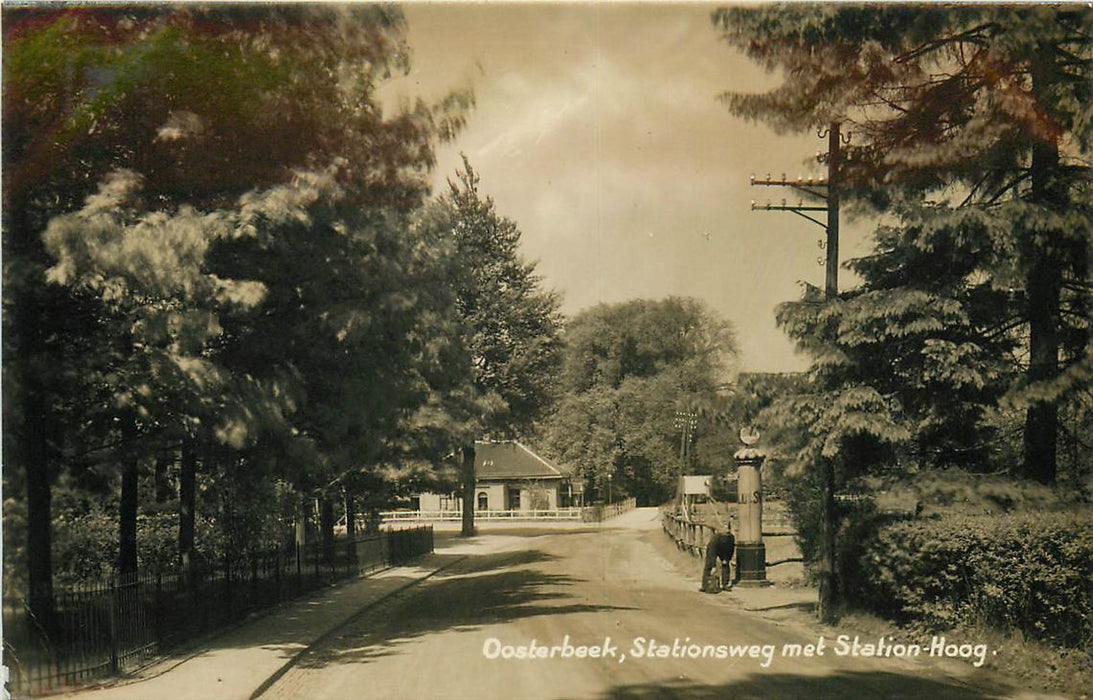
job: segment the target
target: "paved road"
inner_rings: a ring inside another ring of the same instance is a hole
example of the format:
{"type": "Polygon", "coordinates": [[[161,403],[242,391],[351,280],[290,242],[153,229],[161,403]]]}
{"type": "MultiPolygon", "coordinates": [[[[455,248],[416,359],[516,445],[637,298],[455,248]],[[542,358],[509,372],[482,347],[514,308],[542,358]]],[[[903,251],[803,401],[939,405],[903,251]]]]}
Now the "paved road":
{"type": "Polygon", "coordinates": [[[574,530],[505,531],[491,549],[471,554],[359,616],[300,657],[297,663],[261,696],[265,700],[294,698],[471,699],[601,698],[892,697],[971,698],[1016,696],[965,661],[937,661],[927,658],[874,658],[835,654],[837,630],[825,630],[783,615],[780,620],[745,610],[733,593],[711,596],[698,593],[695,577],[685,578],[664,550],[654,511],[639,509],[609,525],[574,530]],[[804,656],[806,645],[815,643],[826,633],[824,655],[804,656]],[[795,658],[787,644],[800,644],[802,655],[795,658]]]}

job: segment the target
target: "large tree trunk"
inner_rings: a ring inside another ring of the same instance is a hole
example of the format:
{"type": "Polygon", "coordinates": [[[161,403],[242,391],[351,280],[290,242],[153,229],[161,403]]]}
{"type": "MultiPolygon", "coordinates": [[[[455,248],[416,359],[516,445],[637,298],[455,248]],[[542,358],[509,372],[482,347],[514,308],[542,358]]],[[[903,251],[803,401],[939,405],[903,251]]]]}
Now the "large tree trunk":
{"type": "Polygon", "coordinates": [[[161,456],[156,456],[154,463],[154,475],[155,497],[156,503],[161,504],[168,502],[172,498],[173,492],[168,475],[168,464],[165,458],[161,456]]]}
{"type": "MultiPolygon", "coordinates": [[[[1029,324],[1029,364],[1027,379],[1029,384],[1048,381],[1058,376],[1060,343],[1059,324],[1063,245],[1058,231],[1024,231],[1025,243],[1023,247],[1028,268],[1026,281],[1027,313],[1029,324]]],[[[1024,438],[1023,472],[1025,476],[1044,483],[1055,482],[1057,470],[1058,407],[1056,401],[1033,401],[1027,410],[1024,438]]],[[[1031,203],[1059,211],[1067,206],[1067,197],[1060,175],[1060,160],[1057,137],[1049,133],[1034,135],[1031,166],[1031,203]]],[[[1053,47],[1045,46],[1040,49],[1031,67],[1033,96],[1045,95],[1057,78],[1053,47]]],[[[1049,98],[1038,100],[1042,106],[1052,104],[1049,98]]]]}
{"type": "Polygon", "coordinates": [[[54,594],[52,582],[52,480],[55,474],[49,443],[53,423],[42,373],[56,369],[49,354],[50,344],[44,334],[49,303],[44,293],[43,265],[48,261],[42,248],[39,226],[33,223],[29,207],[30,195],[15,188],[5,191],[3,253],[5,263],[4,302],[11,313],[4,316],[3,349],[5,355],[4,390],[5,412],[4,434],[6,454],[19,455],[16,460],[5,460],[5,467],[21,460],[24,472],[27,515],[26,550],[27,604],[37,623],[50,634],[54,631],[54,594]],[[7,419],[13,415],[16,423],[9,426],[7,419]]]}
{"type": "Polygon", "coordinates": [[[355,542],[356,537],[356,512],[354,496],[346,490],[344,498],[345,507],[347,550],[350,563],[355,569],[359,559],[355,542]]]}
{"type": "MultiPolygon", "coordinates": [[[[1061,280],[1058,269],[1050,260],[1036,259],[1028,276],[1027,288],[1030,335],[1030,362],[1027,375],[1029,384],[1050,380],[1059,374],[1059,336],[1057,319],[1061,280]]],[[[1023,473],[1027,477],[1046,484],[1054,482],[1057,472],[1058,405],[1053,401],[1036,401],[1028,407],[1026,414],[1023,473]]]]}
{"type": "Polygon", "coordinates": [[[334,554],[334,529],[335,521],[333,501],[328,494],[324,494],[320,501],[320,522],[323,559],[325,563],[329,564],[333,562],[334,554]]]}
{"type": "Polygon", "coordinates": [[[346,527],[347,537],[350,541],[356,537],[356,507],[354,496],[347,492],[345,495],[345,505],[346,527]]]}
{"type": "Polygon", "coordinates": [[[305,496],[297,493],[296,516],[294,527],[294,542],[297,547],[302,547],[307,544],[308,536],[308,526],[311,501],[305,496]]]}
{"type": "Polygon", "coordinates": [[[475,471],[475,450],[474,443],[470,442],[462,447],[462,463],[461,467],[462,485],[462,523],[461,536],[473,536],[475,532],[475,526],[474,517],[476,476],[475,471]]]}
{"type": "Polygon", "coordinates": [[[52,501],[51,480],[48,459],[48,448],[44,427],[43,397],[36,391],[28,387],[29,392],[25,399],[23,439],[25,443],[25,482],[27,505],[27,543],[28,605],[38,624],[49,633],[53,630],[54,599],[52,581],[52,554],[51,545],[52,523],[51,505],[52,501]]]}
{"type": "Polygon", "coordinates": [[[181,454],[179,478],[179,511],[178,552],[183,571],[188,581],[192,580],[196,563],[194,558],[195,550],[196,484],[197,459],[196,446],[192,440],[186,440],[183,445],[181,454]]]}
{"type": "Polygon", "coordinates": [[[127,419],[122,419],[127,422],[122,431],[123,443],[121,455],[121,488],[119,510],[119,540],[118,573],[124,576],[136,574],[138,562],[137,545],[137,522],[139,462],[132,442],[137,431],[127,419]]]}

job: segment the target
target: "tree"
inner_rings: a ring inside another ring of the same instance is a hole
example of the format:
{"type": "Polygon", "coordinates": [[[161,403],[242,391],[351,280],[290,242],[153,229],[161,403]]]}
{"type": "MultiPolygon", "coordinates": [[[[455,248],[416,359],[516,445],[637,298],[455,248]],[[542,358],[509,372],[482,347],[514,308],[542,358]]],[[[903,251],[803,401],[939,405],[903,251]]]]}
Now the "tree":
{"type": "Polygon", "coordinates": [[[448,192],[437,201],[430,223],[448,243],[457,268],[454,284],[455,316],[446,323],[460,330],[462,350],[470,364],[466,384],[449,383],[442,401],[451,422],[447,428],[459,444],[463,499],[463,535],[474,534],[474,439],[486,433],[497,436],[513,436],[529,430],[555,399],[554,381],[561,360],[560,325],[557,294],[543,290],[534,263],[525,262],[518,252],[520,233],[516,223],[498,214],[492,199],[479,194],[479,177],[464,156],[463,169],[449,185],[448,192]]]}
{"type": "MultiPolygon", "coordinates": [[[[1088,14],[1079,8],[988,6],[951,9],[890,6],[881,7],[720,10],[712,17],[726,39],[770,70],[784,70],[782,85],[763,95],[726,94],[726,102],[735,113],[769,122],[778,130],[804,130],[840,121],[853,132],[840,175],[845,193],[898,214],[908,234],[901,239],[888,235],[881,241],[888,265],[901,255],[911,257],[897,271],[904,285],[935,281],[935,291],[968,293],[967,304],[983,314],[970,317],[978,336],[992,341],[1004,335],[1023,340],[1029,353],[1023,380],[1009,386],[1009,401],[1026,406],[1023,474],[1043,482],[1056,480],[1058,408],[1091,374],[1087,340],[1089,208],[1087,157],[1090,132],[1091,49],[1088,14]],[[919,263],[945,257],[943,279],[919,263]]],[[[973,348],[959,346],[947,361],[961,364],[973,348]]]]}
{"type": "MultiPolygon", "coordinates": [[[[434,107],[417,104],[386,118],[375,100],[375,86],[393,71],[408,68],[403,16],[397,9],[377,6],[205,8],[164,6],[143,8],[4,8],[4,148],[5,398],[5,441],[27,487],[29,602],[46,620],[51,606],[50,525],[50,482],[67,462],[56,446],[66,444],[68,427],[81,423],[66,420],[64,376],[79,375],[84,362],[99,349],[80,336],[87,330],[65,318],[91,319],[109,314],[100,297],[45,283],[44,270],[53,264],[39,237],[52,217],[76,212],[107,174],[127,169],[140,175],[144,212],[160,210],[172,217],[182,202],[206,211],[232,205],[243,192],[282,181],[296,168],[326,166],[337,157],[346,165],[338,171],[374,204],[406,208],[419,205],[428,190],[424,176],[433,163],[432,142],[457,130],[467,98],[456,94],[434,107]]],[[[179,543],[189,541],[183,517],[179,543]]]]}
{"type": "MultiPolygon", "coordinates": [[[[779,322],[814,358],[809,392],[783,403],[781,417],[800,416],[805,427],[796,455],[799,465],[837,464],[843,485],[863,472],[906,467],[909,458],[926,465],[981,461],[991,428],[984,418],[1000,399],[1027,407],[1022,473],[1045,482],[1056,478],[1057,409],[1090,374],[1084,317],[1089,218],[1085,157],[1088,147],[1090,50],[1087,14],[1065,8],[941,8],[871,7],[720,10],[712,17],[725,39],[771,70],[783,70],[783,83],[764,95],[725,94],[727,104],[734,113],[771,123],[778,131],[810,129],[836,123],[852,134],[832,185],[844,200],[890,213],[899,225],[879,228],[875,254],[852,265],[866,279],[861,289],[822,301],[814,290],[779,310],[779,322]],[[1028,348],[1027,368],[1009,359],[1018,341],[1028,348]]],[[[834,585],[821,586],[821,612],[827,617],[834,606],[834,585]]]]}
{"type": "MultiPolygon", "coordinates": [[[[545,425],[544,441],[549,451],[561,461],[574,466],[596,488],[602,487],[610,476],[617,492],[636,496],[642,503],[661,503],[672,491],[677,476],[684,467],[680,460],[681,433],[674,425],[678,411],[696,412],[715,419],[727,409],[721,397],[734,379],[735,340],[732,328],[698,300],[672,297],[658,301],[637,300],[613,305],[602,304],[578,314],[568,323],[561,386],[563,397],[545,425]]],[[[698,440],[721,427],[704,419],[698,430],[698,440]]],[[[696,468],[707,469],[714,465],[707,463],[696,468]]]]}

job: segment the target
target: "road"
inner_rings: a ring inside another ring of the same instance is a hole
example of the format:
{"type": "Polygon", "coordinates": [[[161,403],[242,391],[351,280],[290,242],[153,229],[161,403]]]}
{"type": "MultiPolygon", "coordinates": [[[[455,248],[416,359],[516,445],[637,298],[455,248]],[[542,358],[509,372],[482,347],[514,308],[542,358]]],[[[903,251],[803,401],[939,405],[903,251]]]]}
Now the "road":
{"type": "Polygon", "coordinates": [[[497,530],[491,550],[465,556],[433,576],[357,616],[300,657],[297,663],[261,695],[262,700],[343,698],[422,699],[652,698],[891,697],[970,698],[1019,696],[965,660],[935,660],[925,655],[881,658],[843,654],[833,638],[844,631],[810,625],[803,614],[778,616],[745,610],[734,592],[708,596],[698,592],[697,570],[685,576],[657,524],[655,511],[639,509],[608,525],[571,530],[497,530]],[[806,645],[816,645],[824,634],[825,648],[806,657],[806,645]]]}

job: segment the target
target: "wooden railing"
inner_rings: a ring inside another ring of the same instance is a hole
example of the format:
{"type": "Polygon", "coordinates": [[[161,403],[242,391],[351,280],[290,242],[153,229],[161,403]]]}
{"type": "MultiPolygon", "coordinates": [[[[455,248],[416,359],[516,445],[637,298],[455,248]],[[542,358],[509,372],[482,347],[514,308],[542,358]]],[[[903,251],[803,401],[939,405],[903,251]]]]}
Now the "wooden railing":
{"type": "MultiPolygon", "coordinates": [[[[685,518],[670,508],[662,508],[662,525],[664,530],[673,540],[681,550],[688,551],[698,556],[704,556],[706,546],[714,530],[714,520],[707,511],[714,505],[702,505],[696,507],[690,517],[685,518]]],[[[783,501],[764,502],[762,526],[762,533],[764,537],[792,535],[796,532],[783,501]]],[[[729,519],[735,522],[735,515],[731,512],[729,519]]]]}
{"type": "Polygon", "coordinates": [[[672,510],[667,508],[662,510],[662,526],[666,534],[673,539],[679,549],[700,557],[704,557],[707,544],[710,540],[715,530],[713,526],[699,522],[695,522],[682,518],[672,510]]]}
{"type": "Polygon", "coordinates": [[[636,507],[636,498],[630,498],[625,500],[606,505],[598,505],[584,508],[585,513],[582,519],[586,521],[597,522],[609,519],[620,515],[631,510],[636,507]]]}

